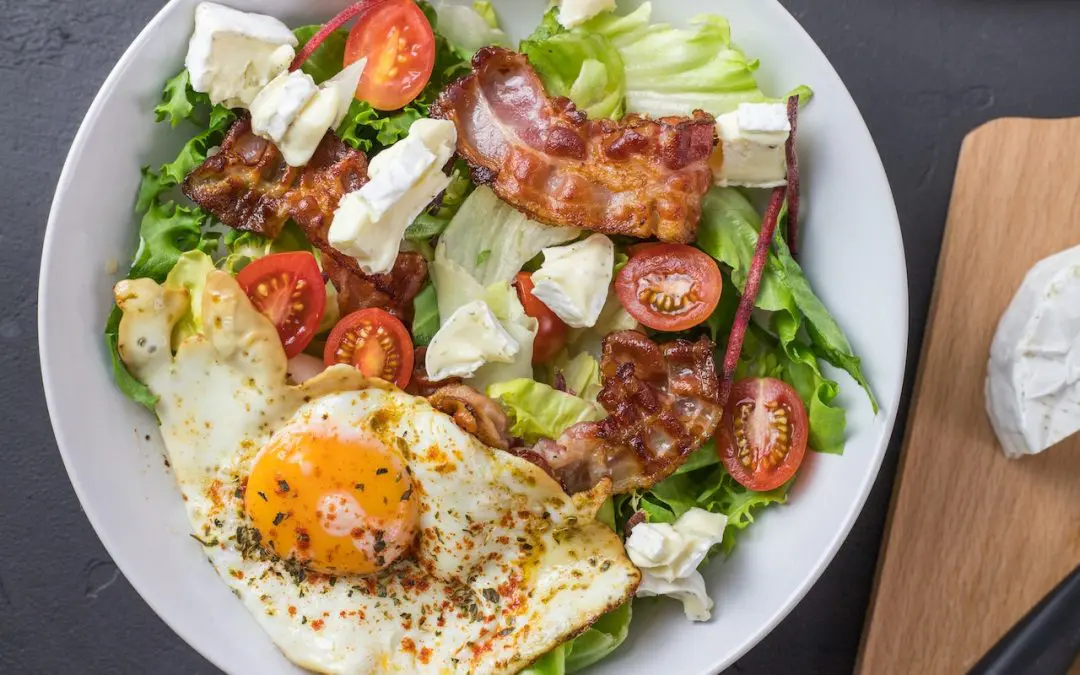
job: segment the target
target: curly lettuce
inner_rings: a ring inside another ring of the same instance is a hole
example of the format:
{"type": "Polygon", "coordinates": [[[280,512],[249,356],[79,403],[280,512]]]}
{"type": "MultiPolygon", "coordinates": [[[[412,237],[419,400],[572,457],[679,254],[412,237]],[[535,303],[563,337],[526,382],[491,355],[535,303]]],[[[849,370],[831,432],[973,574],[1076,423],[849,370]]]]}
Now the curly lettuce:
{"type": "MultiPolygon", "coordinates": [[[[754,74],[760,64],[732,43],[730,25],[724,17],[705,14],[693,20],[689,28],[675,28],[666,24],[652,24],[652,3],[646,2],[628,15],[606,12],[571,30],[563,28],[557,19],[558,8],[554,7],[547,12],[540,26],[519,47],[527,55],[551,94],[569,97],[592,117],[620,118],[624,111],[646,114],[656,117],[687,114],[698,108],[718,116],[736,109],[740,103],[785,100],[768,97],[759,87],[754,74]]],[[[792,92],[805,104],[813,93],[802,85],[792,92]]]]}
{"type": "Polygon", "coordinates": [[[495,12],[490,2],[476,1],[471,7],[442,2],[437,9],[438,18],[436,28],[448,41],[456,53],[464,59],[470,59],[477,50],[487,45],[511,46],[508,37],[499,27],[495,12]]]}
{"type": "Polygon", "coordinates": [[[598,404],[528,378],[521,378],[491,385],[486,390],[487,395],[501,403],[512,421],[511,434],[524,439],[526,443],[533,443],[542,438],[557,439],[565,429],[576,423],[601,419],[607,414],[598,404]]]}
{"type": "MultiPolygon", "coordinates": [[[[555,18],[545,18],[545,24],[531,37],[521,42],[519,50],[529,58],[530,63],[540,76],[548,93],[552,95],[568,97],[592,118],[620,118],[623,114],[626,89],[624,64],[620,53],[603,35],[596,33],[562,30],[555,18]]],[[[558,7],[550,9],[547,16],[553,17],[558,11],[558,7]]]]}
{"type": "MultiPolygon", "coordinates": [[[[775,334],[789,361],[802,364],[816,371],[818,357],[845,371],[864,389],[876,413],[877,403],[861,368],[861,362],[839,325],[812,290],[799,265],[792,257],[783,237],[777,237],[767,259],[755,307],[769,313],[770,331],[775,334]],[[804,334],[809,338],[808,345],[801,339],[804,334]]],[[[705,195],[698,235],[697,246],[729,268],[731,281],[740,292],[746,281],[761,225],[761,216],[745,196],[736,189],[715,187],[705,195]]],[[[712,326],[726,325],[721,321],[713,321],[712,326]]]]}

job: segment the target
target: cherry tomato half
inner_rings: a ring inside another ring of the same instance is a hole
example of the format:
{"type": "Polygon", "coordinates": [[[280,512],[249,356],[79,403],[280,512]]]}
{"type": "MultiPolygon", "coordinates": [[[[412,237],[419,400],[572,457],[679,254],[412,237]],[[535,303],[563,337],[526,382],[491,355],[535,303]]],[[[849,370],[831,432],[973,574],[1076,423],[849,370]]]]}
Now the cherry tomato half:
{"type": "Polygon", "coordinates": [[[309,252],[274,253],[255,260],[240,270],[236,278],[256,309],[271,320],[277,329],[286,354],[290,359],[302,352],[315,336],[324,312],[326,299],[325,283],[315,257],[309,252]]]}
{"type": "Polygon", "coordinates": [[[717,452],[726,469],[740,484],[754,491],[767,491],[781,486],[793,476],[803,460],[808,440],[809,425],[805,407],[794,389],[780,380],[769,378],[747,378],[735,384],[722,420],[717,430],[717,452]]]}
{"type": "Polygon", "coordinates": [[[631,249],[631,256],[616,278],[616,288],[621,304],[639,322],[653,329],[672,332],[684,330],[701,323],[713,312],[719,302],[722,285],[720,271],[715,261],[708,255],[690,246],[681,244],[642,244],[631,249]]]}
{"type": "Polygon", "coordinates": [[[390,0],[364,13],[350,31],[345,50],[344,65],[348,65],[362,58],[368,59],[356,92],[356,98],[365,101],[377,110],[397,110],[417,97],[430,79],[435,59],[435,40],[432,28],[420,7],[412,0],[390,0]]]}
{"type": "Polygon", "coordinates": [[[412,340],[405,326],[395,317],[382,309],[368,308],[351,313],[338,322],[329,335],[324,353],[324,365],[347,364],[355,366],[367,377],[377,377],[395,384],[403,390],[412,376],[414,353],[412,340]]]}
{"type": "Polygon", "coordinates": [[[532,364],[537,365],[551,361],[563,348],[567,341],[569,327],[545,304],[532,294],[534,286],[529,272],[519,272],[516,277],[515,285],[519,299],[527,315],[537,319],[539,324],[538,332],[533,345],[532,364]]]}

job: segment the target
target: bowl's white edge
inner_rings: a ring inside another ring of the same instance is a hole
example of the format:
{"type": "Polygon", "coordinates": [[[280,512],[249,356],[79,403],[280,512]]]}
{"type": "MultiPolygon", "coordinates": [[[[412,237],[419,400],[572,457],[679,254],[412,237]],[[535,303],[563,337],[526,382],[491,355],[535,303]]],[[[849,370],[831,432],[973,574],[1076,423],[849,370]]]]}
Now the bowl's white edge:
{"type": "MultiPolygon", "coordinates": [[[[886,415],[885,423],[881,428],[873,469],[858,488],[858,495],[847,515],[841,528],[836,531],[828,547],[811,566],[812,570],[805,583],[788,597],[771,618],[743,646],[728,657],[719,659],[712,666],[713,672],[717,673],[731,665],[753,648],[785,618],[817,582],[846,539],[862,509],[877,478],[893,432],[898,411],[896,406],[888,410],[883,409],[879,414],[886,415]]],[[[873,170],[884,183],[892,208],[892,227],[886,228],[893,238],[895,246],[901,253],[902,299],[902,331],[905,338],[899,357],[901,372],[906,375],[907,361],[907,338],[909,334],[909,289],[907,272],[906,255],[891,187],[877,148],[863,117],[849,91],[818,45],[786,8],[777,1],[773,0],[779,7],[784,20],[791,24],[791,28],[807,36],[813,47],[829,65],[832,77],[836,78],[839,88],[857,112],[861,124],[850,132],[862,135],[873,148],[876,161],[873,170]]],[[[905,376],[901,376],[890,397],[878,396],[882,400],[894,400],[899,405],[905,376]]]]}
{"type": "MultiPolygon", "coordinates": [[[[734,663],[756,645],[784,619],[817,581],[848,535],[862,509],[879,472],[895,423],[897,412],[895,408],[878,413],[887,415],[879,437],[873,470],[858,487],[858,495],[841,528],[836,531],[827,549],[813,564],[805,583],[785,600],[770,619],[738,650],[714,663],[711,670],[718,672],[734,663]]],[[[87,135],[101,113],[103,95],[118,82],[132,61],[137,48],[151,36],[172,10],[177,0],[170,0],[153,18],[125,51],[98,91],[76,135],[63,167],[51,207],[44,240],[42,259],[47,259],[49,249],[54,245],[56,204],[70,181],[70,159],[82,153],[87,135]]],[[[95,512],[87,507],[83,489],[72,470],[62,449],[61,456],[73,487],[87,517],[106,550],[123,573],[124,566],[113,554],[113,546],[95,512]]],[[[907,262],[894,204],[892,227],[888,228],[905,264],[901,266],[903,281],[902,327],[905,337],[909,331],[907,262]]],[[[50,366],[43,357],[41,361],[43,387],[53,429],[59,449],[69,444],[54,417],[54,397],[50,385],[52,379],[50,366]]],[[[150,601],[138,583],[132,581],[133,586],[158,617],[190,646],[223,671],[223,666],[197,647],[186,632],[176,625],[150,601]]],[[[44,354],[45,307],[49,293],[46,270],[42,267],[39,278],[38,309],[38,329],[39,353],[44,354]]],[[[860,128],[852,131],[864,136],[875,150],[877,162],[873,169],[884,182],[892,203],[892,192],[875,144],[859,111],[860,128]]],[[[806,32],[795,18],[781,5],[782,15],[795,31],[806,32]]],[[[899,402],[904,379],[902,376],[891,395],[880,398],[899,402]]],[[[832,74],[841,85],[841,89],[858,111],[857,106],[830,63],[832,74]]],[[[906,373],[906,343],[899,359],[906,373]]],[[[823,59],[828,60],[811,37],[812,43],[823,59]]]]}
{"type": "MultiPolygon", "coordinates": [[[[45,334],[46,306],[50,292],[46,267],[42,266],[39,277],[38,308],[38,346],[41,363],[43,387],[50,420],[64,466],[81,507],[102,544],[121,572],[157,616],[188,645],[224,673],[224,664],[214,659],[210,654],[196,647],[191,635],[174,622],[152,601],[140,582],[127,574],[124,563],[116,558],[114,545],[95,511],[88,507],[84,489],[72,469],[63,448],[72,447],[55,418],[55,395],[50,385],[53,379],[50,366],[44,355],[46,348],[45,334]]],[[[56,245],[55,238],[57,229],[54,225],[57,203],[72,179],[71,172],[72,158],[83,153],[87,135],[101,114],[105,93],[113,88],[134,60],[134,55],[143,43],[150,40],[159,25],[163,23],[176,5],[175,0],[169,0],[133,40],[109,74],[96,94],[77,132],[64,164],[51,205],[43,244],[42,259],[48,261],[50,248],[56,245]]],[[[104,335],[100,342],[104,350],[104,335]]]]}

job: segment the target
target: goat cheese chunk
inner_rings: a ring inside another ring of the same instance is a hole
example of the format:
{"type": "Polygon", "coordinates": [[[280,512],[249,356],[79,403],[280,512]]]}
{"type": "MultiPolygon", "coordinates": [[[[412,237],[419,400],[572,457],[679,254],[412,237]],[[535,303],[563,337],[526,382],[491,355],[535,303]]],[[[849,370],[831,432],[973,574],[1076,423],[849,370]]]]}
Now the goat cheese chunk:
{"type": "Polygon", "coordinates": [[[275,143],[288,165],[297,167],[306,165],[329,129],[335,128],[345,116],[367,60],[362,59],[346,67],[339,73],[319,86],[311,76],[301,71],[283,72],[262,89],[251,103],[251,123],[254,133],[275,143]]]}
{"type": "Polygon", "coordinates": [[[544,260],[538,271],[533,274],[533,295],[546,305],[569,326],[577,328],[587,328],[595,325],[607,298],[613,275],[614,261],[614,245],[606,235],[594,234],[586,239],[568,245],[543,249],[544,260]]]}
{"type": "Polygon", "coordinates": [[[369,182],[341,199],[328,232],[329,242],[334,248],[354,258],[365,274],[390,273],[396,259],[406,228],[449,185],[450,179],[442,170],[455,151],[457,134],[454,124],[450,121],[424,118],[414,122],[405,138],[374,157],[369,166],[369,182]]]}
{"type": "Polygon", "coordinates": [[[616,7],[616,0],[562,0],[559,8],[558,21],[562,26],[569,29],[580,25],[592,18],[606,11],[613,11],[616,7]]]}
{"type": "Polygon", "coordinates": [[[667,595],[681,600],[687,618],[694,621],[705,621],[710,618],[713,602],[707,595],[703,577],[697,569],[713,546],[721,542],[727,523],[726,516],[709,512],[699,508],[691,508],[672,524],[662,523],[642,523],[635,525],[625,543],[630,560],[642,571],[642,581],[636,592],[637,596],[667,595]]]}
{"type": "Polygon", "coordinates": [[[294,49],[299,41],[288,27],[276,18],[260,14],[243,12],[213,2],[202,2],[195,9],[195,30],[190,40],[185,65],[189,72],[191,85],[195,91],[208,94],[212,103],[225,105],[231,108],[248,107],[258,93],[274,78],[287,70],[295,55],[294,49]]]}
{"type": "Polygon", "coordinates": [[[522,347],[503,326],[485,301],[477,300],[461,306],[443,323],[428,345],[425,364],[429,376],[434,382],[451,377],[471,378],[486,363],[511,363],[522,347]]]}
{"type": "Polygon", "coordinates": [[[723,186],[739,186],[757,188],[769,188],[785,185],[787,176],[786,145],[791,129],[787,118],[786,105],[781,103],[741,103],[736,110],[717,117],[717,129],[721,144],[722,164],[714,167],[714,177],[717,184],[723,186]]]}
{"type": "Polygon", "coordinates": [[[1025,278],[1019,290],[1003,315],[992,343],[985,385],[987,413],[1006,455],[1011,458],[1039,453],[1080,431],[1080,247],[1075,247],[1050,257],[1036,264],[1025,278]]]}

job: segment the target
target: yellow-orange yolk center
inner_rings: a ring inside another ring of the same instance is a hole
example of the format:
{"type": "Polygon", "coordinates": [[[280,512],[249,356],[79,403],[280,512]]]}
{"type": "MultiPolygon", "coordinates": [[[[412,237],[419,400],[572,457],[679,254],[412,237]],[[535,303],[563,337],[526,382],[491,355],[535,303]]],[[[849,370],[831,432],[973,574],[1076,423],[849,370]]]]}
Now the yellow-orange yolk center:
{"type": "Polygon", "coordinates": [[[409,549],[417,529],[417,500],[410,474],[401,455],[374,437],[358,432],[345,432],[313,427],[283,430],[274,435],[256,459],[246,487],[245,509],[262,536],[263,546],[282,559],[294,558],[313,570],[329,574],[370,574],[385,568],[409,549]]]}

